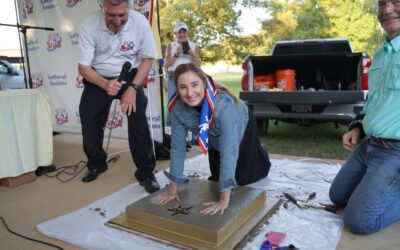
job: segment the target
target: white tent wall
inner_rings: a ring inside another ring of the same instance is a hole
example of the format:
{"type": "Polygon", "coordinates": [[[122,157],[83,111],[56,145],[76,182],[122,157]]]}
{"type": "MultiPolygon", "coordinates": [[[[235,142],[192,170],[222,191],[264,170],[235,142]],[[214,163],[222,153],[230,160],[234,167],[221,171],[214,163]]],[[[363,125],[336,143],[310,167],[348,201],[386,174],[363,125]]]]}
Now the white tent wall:
{"type": "MultiPolygon", "coordinates": [[[[82,77],[78,74],[77,65],[79,54],[79,29],[81,21],[92,12],[99,9],[99,3],[95,0],[17,0],[17,5],[20,25],[55,28],[53,32],[41,29],[27,28],[27,38],[29,61],[33,88],[39,88],[46,92],[50,98],[53,126],[53,130],[57,132],[66,132],[81,133],[79,110],[79,103],[83,88],[82,77]]],[[[160,92],[157,61],[155,62],[148,78],[148,83],[145,92],[148,98],[147,116],[153,139],[162,142],[162,127],[160,105],[160,92]]],[[[114,102],[111,107],[107,123],[106,134],[112,129],[112,137],[127,138],[127,120],[125,115],[121,113],[119,104],[114,114],[114,102]]],[[[153,0],[140,1],[134,0],[132,8],[153,19],[153,31],[158,30],[154,28],[156,22],[152,17],[153,0]]],[[[158,32],[154,32],[155,40],[159,42],[158,32]]],[[[162,58],[159,50],[158,58],[162,58]]]]}

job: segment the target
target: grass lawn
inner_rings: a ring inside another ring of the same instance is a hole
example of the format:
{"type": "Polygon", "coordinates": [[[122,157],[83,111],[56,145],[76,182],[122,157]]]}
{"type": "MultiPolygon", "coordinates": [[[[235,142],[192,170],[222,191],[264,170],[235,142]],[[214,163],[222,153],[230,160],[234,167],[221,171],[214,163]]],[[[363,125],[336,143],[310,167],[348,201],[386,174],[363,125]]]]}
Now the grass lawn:
{"type": "Polygon", "coordinates": [[[213,74],[212,76],[215,81],[223,84],[227,87],[238,97],[239,97],[239,93],[241,89],[241,84],[240,82],[242,75],[241,73],[229,73],[224,74],[213,74]]]}
{"type": "Polygon", "coordinates": [[[309,127],[303,127],[296,124],[292,124],[280,122],[276,125],[270,122],[267,135],[263,135],[260,139],[263,144],[267,145],[268,149],[270,153],[279,154],[290,155],[304,157],[314,157],[328,159],[338,159],[345,160],[349,154],[342,146],[342,136],[347,130],[347,126],[341,126],[336,129],[333,123],[316,124],[309,127]]]}

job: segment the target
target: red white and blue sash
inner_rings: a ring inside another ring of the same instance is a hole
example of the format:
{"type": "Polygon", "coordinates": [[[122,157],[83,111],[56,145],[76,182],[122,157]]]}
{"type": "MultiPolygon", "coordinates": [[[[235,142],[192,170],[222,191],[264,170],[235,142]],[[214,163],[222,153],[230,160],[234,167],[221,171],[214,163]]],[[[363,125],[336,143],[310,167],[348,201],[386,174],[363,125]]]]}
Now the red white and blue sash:
{"type": "MultiPolygon", "coordinates": [[[[202,102],[202,105],[200,113],[199,122],[199,129],[197,137],[198,142],[200,147],[204,154],[207,154],[208,150],[208,132],[211,127],[213,123],[214,118],[215,102],[215,98],[217,94],[217,89],[212,78],[209,76],[207,76],[207,81],[205,93],[205,96],[202,102]]],[[[168,110],[171,111],[179,97],[178,92],[175,92],[171,97],[168,103],[168,110]]]]}

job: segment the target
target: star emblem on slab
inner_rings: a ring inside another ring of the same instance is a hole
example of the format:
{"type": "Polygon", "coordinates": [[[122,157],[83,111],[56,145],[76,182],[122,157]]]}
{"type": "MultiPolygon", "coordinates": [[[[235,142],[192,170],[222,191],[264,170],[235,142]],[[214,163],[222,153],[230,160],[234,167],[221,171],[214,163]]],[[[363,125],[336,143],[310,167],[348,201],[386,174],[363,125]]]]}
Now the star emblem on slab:
{"type": "Polygon", "coordinates": [[[185,205],[181,204],[180,204],[176,207],[172,208],[168,208],[168,210],[172,212],[170,215],[183,214],[188,214],[188,210],[192,208],[192,206],[189,206],[185,207],[185,205]]]}

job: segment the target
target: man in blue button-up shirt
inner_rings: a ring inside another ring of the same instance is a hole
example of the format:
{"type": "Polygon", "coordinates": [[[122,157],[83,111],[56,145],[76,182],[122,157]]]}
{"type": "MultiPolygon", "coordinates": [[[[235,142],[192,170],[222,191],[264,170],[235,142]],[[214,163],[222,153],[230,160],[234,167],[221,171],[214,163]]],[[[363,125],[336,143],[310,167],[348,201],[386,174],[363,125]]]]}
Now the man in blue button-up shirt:
{"type": "Polygon", "coordinates": [[[357,234],[369,234],[380,230],[400,220],[400,35],[400,0],[379,0],[377,17],[382,27],[386,32],[384,44],[376,53],[368,73],[369,81],[369,90],[368,99],[363,111],[350,126],[350,131],[343,135],[343,147],[353,152],[353,146],[357,143],[359,138],[367,137],[351,155],[339,172],[332,184],[330,191],[330,197],[333,202],[339,205],[346,206],[344,213],[344,225],[357,234]]]}

